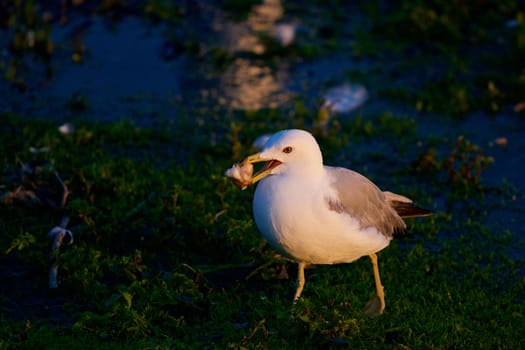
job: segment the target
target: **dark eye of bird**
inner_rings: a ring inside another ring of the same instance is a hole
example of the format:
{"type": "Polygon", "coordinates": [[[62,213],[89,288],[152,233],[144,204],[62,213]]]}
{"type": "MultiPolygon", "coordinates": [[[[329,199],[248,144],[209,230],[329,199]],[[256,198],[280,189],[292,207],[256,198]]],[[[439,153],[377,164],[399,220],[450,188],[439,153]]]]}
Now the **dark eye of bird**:
{"type": "Polygon", "coordinates": [[[293,149],[291,148],[293,147],[288,146],[284,148],[283,147],[283,152],[286,153],[291,153],[293,149]]]}

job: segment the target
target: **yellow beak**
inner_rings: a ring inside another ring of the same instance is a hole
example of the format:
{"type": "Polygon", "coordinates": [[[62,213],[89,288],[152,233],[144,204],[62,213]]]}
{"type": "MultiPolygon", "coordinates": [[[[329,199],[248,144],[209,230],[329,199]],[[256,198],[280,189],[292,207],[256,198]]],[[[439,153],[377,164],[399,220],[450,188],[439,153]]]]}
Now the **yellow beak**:
{"type": "Polygon", "coordinates": [[[261,156],[261,153],[258,153],[251,155],[246,158],[242,161],[242,164],[251,164],[261,162],[267,162],[262,169],[252,176],[251,180],[251,184],[254,184],[265,177],[269,175],[274,168],[283,163],[279,161],[274,159],[268,159],[261,156]]]}

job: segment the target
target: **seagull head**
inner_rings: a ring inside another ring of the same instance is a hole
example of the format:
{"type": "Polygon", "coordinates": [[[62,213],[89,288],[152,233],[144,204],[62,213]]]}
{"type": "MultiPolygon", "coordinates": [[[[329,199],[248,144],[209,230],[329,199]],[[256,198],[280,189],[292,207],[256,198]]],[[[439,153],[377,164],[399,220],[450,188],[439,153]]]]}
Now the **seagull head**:
{"type": "Polygon", "coordinates": [[[271,136],[265,144],[261,152],[249,156],[242,162],[250,164],[261,162],[266,162],[262,169],[255,174],[251,180],[251,184],[254,184],[260,180],[270,175],[298,173],[301,177],[314,176],[323,170],[323,165],[322,154],[318,144],[313,136],[307,131],[295,129],[290,129],[277,132],[271,136]]]}

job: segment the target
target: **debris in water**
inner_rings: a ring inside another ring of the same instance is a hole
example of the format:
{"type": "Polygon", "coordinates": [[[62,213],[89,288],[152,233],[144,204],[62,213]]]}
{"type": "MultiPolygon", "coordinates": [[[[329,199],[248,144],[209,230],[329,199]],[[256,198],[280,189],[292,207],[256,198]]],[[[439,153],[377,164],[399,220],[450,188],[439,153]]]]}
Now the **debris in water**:
{"type": "Polygon", "coordinates": [[[70,123],[66,123],[62,125],[58,128],[58,129],[61,133],[67,135],[72,134],[75,130],[74,126],[70,123]]]}
{"type": "Polygon", "coordinates": [[[297,31],[297,25],[293,23],[280,23],[275,26],[273,33],[274,38],[278,43],[284,47],[291,45],[295,39],[296,29],[297,31]]]}
{"type": "Polygon", "coordinates": [[[501,147],[507,146],[508,142],[508,139],[505,137],[499,137],[494,140],[494,144],[501,147]]]}
{"type": "Polygon", "coordinates": [[[367,90],[363,85],[346,83],[328,90],[324,96],[324,101],[322,109],[326,109],[334,113],[344,113],[349,112],[358,108],[367,100],[368,96],[367,90]]]}

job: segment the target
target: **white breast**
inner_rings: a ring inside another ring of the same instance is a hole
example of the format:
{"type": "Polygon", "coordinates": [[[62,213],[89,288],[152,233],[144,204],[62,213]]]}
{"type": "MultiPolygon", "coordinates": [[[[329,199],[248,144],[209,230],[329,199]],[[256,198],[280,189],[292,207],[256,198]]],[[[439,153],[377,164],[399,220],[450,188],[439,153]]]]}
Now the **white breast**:
{"type": "Polygon", "coordinates": [[[264,238],[268,241],[270,245],[280,253],[297,261],[318,264],[329,264],[351,262],[363,256],[379,251],[388,245],[390,240],[374,228],[361,228],[358,219],[350,217],[347,213],[338,213],[329,209],[325,197],[332,194],[328,184],[314,181],[308,184],[298,182],[296,177],[280,175],[266,177],[258,184],[255,194],[253,205],[254,216],[256,224],[264,238]]]}

